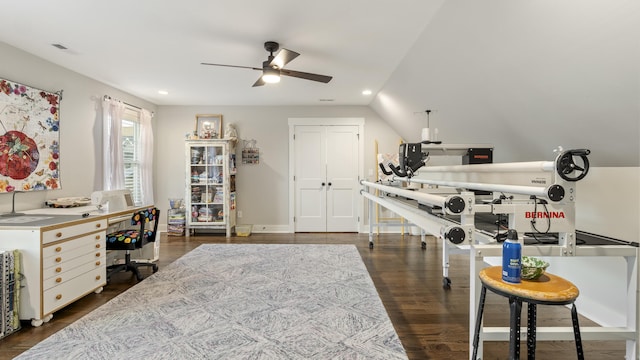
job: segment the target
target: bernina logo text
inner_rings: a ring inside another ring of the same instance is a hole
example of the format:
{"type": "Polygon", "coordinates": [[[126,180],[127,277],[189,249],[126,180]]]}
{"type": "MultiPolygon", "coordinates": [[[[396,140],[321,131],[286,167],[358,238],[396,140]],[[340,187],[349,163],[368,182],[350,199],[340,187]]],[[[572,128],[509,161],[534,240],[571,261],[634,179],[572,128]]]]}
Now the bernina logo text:
{"type": "Polygon", "coordinates": [[[525,212],[525,218],[565,218],[565,216],[564,212],[560,211],[561,212],[525,212]]]}
{"type": "Polygon", "coordinates": [[[544,179],[533,179],[532,178],[531,183],[536,184],[546,184],[546,180],[544,179]]]}

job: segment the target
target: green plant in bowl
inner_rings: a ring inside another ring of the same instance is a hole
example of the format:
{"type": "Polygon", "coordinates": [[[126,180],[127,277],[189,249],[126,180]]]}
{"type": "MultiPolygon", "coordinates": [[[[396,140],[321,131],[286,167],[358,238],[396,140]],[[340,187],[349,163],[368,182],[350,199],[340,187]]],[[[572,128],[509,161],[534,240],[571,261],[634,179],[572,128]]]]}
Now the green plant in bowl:
{"type": "Polygon", "coordinates": [[[525,280],[535,280],[542,276],[546,270],[550,263],[534,257],[524,256],[523,255],[521,263],[521,278],[525,280]]]}

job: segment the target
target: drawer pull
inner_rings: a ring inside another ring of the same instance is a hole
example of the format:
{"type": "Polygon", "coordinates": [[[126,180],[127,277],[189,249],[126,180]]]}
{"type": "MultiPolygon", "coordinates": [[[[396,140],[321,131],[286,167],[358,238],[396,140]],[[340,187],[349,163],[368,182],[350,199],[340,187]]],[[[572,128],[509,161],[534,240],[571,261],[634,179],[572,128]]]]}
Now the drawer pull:
{"type": "Polygon", "coordinates": [[[55,252],[59,252],[62,251],[62,247],[56,247],[55,250],[55,252]]]}
{"type": "Polygon", "coordinates": [[[57,232],[55,236],[58,238],[62,237],[62,233],[61,232],[57,232]]]}
{"type": "Polygon", "coordinates": [[[97,240],[101,239],[100,238],[100,235],[96,235],[95,238],[97,240]]]}
{"type": "Polygon", "coordinates": [[[59,294],[57,295],[56,296],[56,300],[59,300],[63,297],[61,296],[63,295],[59,294]]]}
{"type": "Polygon", "coordinates": [[[62,261],[62,258],[61,257],[57,257],[55,260],[55,262],[59,262],[58,263],[62,261]]]}
{"type": "Polygon", "coordinates": [[[55,272],[59,273],[60,271],[61,273],[62,269],[61,267],[57,267],[55,270],[55,272]]]}
{"type": "Polygon", "coordinates": [[[100,261],[96,261],[95,265],[98,266],[102,263],[100,261]]]}
{"type": "Polygon", "coordinates": [[[55,282],[58,283],[62,282],[62,279],[60,278],[56,278],[55,282]]]}
{"type": "Polygon", "coordinates": [[[101,244],[97,244],[96,243],[95,248],[100,248],[101,246],[101,244]]]}
{"type": "Polygon", "coordinates": [[[101,226],[100,222],[99,224],[98,222],[96,225],[96,228],[100,228],[101,226]]]}
{"type": "Polygon", "coordinates": [[[101,253],[99,252],[95,254],[96,257],[100,257],[101,255],[101,253]]]}
{"type": "Polygon", "coordinates": [[[99,276],[98,274],[96,277],[96,280],[100,280],[101,278],[100,274],[99,276]]]}

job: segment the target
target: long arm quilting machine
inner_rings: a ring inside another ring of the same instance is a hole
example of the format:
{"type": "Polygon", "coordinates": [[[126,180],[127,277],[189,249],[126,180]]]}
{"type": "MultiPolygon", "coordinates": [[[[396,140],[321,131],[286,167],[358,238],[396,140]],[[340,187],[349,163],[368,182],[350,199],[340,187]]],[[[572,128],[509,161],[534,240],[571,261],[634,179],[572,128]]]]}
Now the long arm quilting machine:
{"type": "MultiPolygon", "coordinates": [[[[372,204],[377,203],[403,217],[427,233],[442,239],[444,287],[450,284],[447,274],[449,254],[453,252],[470,252],[470,355],[472,346],[478,300],[481,287],[478,276],[479,271],[486,266],[486,257],[500,257],[502,252],[501,242],[505,229],[515,229],[520,234],[528,234],[518,240],[524,245],[522,255],[556,257],[597,256],[623,257],[626,262],[627,325],[622,327],[582,327],[582,339],[587,340],[626,340],[626,359],[638,359],[638,247],[624,244],[578,245],[575,223],[576,182],[584,178],[589,171],[588,150],[559,150],[553,161],[437,166],[425,166],[429,156],[437,153],[459,155],[479,145],[401,144],[400,149],[400,166],[390,168],[398,180],[422,184],[427,187],[417,191],[361,180],[362,188],[361,193],[369,202],[369,243],[373,248],[373,233],[371,214],[372,204]],[[499,219],[493,230],[478,221],[484,214],[499,219]],[[375,196],[371,190],[378,190],[375,196]]],[[[537,340],[571,340],[573,335],[572,327],[538,327],[537,340]]],[[[478,347],[482,355],[482,341],[508,341],[508,327],[483,327],[478,347]]]]}

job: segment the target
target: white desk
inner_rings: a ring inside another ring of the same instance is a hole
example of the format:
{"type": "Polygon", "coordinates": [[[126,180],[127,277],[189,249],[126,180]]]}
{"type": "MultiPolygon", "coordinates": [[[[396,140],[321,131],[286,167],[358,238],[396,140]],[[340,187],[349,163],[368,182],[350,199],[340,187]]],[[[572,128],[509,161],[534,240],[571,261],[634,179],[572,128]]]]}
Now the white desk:
{"type": "Polygon", "coordinates": [[[131,215],[133,211],[146,208],[145,206],[141,207],[131,207],[126,209],[115,211],[105,211],[99,210],[95,205],[84,206],[67,208],[45,208],[22,211],[26,215],[31,215],[35,214],[42,215],[78,215],[89,214],[89,216],[108,216],[107,220],[109,224],[113,224],[122,221],[130,219],[131,215]]]}
{"type": "Polygon", "coordinates": [[[0,218],[0,247],[20,250],[21,272],[24,277],[20,294],[20,305],[19,314],[21,320],[31,320],[32,326],[39,326],[51,319],[54,312],[92,292],[100,293],[106,283],[106,235],[109,224],[122,218],[126,219],[131,217],[132,213],[145,207],[132,207],[122,210],[110,212],[99,212],[94,207],[90,212],[88,207],[80,208],[49,208],[24,211],[25,215],[11,218],[0,218]],[[86,213],[90,213],[85,218],[81,215],[86,213]]]}

